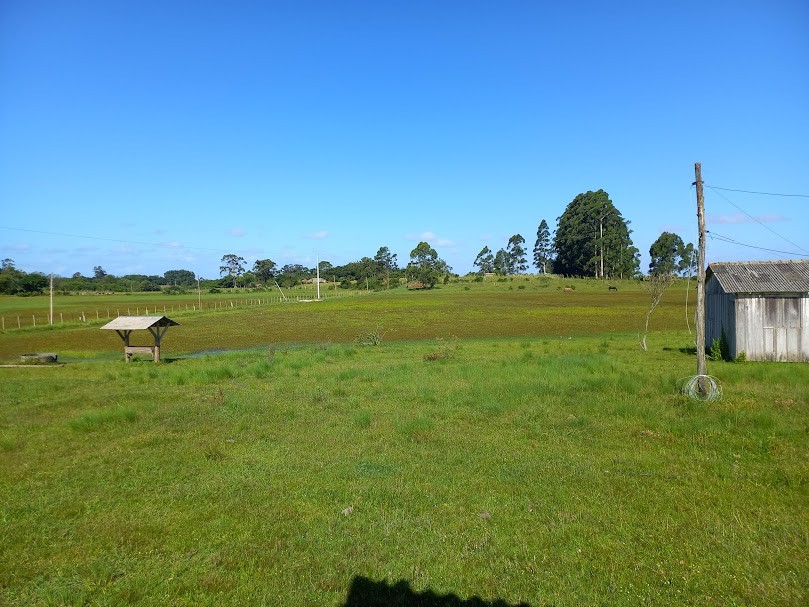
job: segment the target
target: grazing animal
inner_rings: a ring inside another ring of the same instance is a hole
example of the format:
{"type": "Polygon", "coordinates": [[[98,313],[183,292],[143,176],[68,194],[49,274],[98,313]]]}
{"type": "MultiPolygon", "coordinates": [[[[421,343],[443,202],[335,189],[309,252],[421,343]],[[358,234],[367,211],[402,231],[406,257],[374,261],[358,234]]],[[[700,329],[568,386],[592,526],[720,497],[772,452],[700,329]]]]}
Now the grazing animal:
{"type": "Polygon", "coordinates": [[[617,287],[613,285],[609,285],[608,288],[609,291],[618,291],[618,289],[617,287]]]}
{"type": "Polygon", "coordinates": [[[564,287],[564,291],[567,292],[572,292],[573,290],[573,288],[569,287],[564,287]]]}

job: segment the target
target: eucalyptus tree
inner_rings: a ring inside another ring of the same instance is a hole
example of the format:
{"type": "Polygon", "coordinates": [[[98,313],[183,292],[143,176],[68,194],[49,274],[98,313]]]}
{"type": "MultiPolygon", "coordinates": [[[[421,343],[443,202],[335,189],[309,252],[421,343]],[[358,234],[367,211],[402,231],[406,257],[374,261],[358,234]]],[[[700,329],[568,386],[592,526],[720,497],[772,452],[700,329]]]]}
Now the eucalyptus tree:
{"type": "Polygon", "coordinates": [[[265,285],[274,279],[277,269],[277,263],[269,259],[263,259],[261,260],[256,260],[252,269],[252,274],[255,276],[256,280],[265,285]]]}
{"type": "Polygon", "coordinates": [[[238,278],[244,273],[245,269],[244,264],[245,260],[243,257],[233,254],[226,254],[221,258],[220,275],[233,281],[233,287],[236,288],[238,278]]]}
{"type": "Polygon", "coordinates": [[[685,244],[679,235],[664,231],[652,245],[649,252],[650,258],[649,271],[650,275],[661,273],[676,274],[684,274],[693,269],[694,263],[694,248],[692,243],[685,244]]]}
{"type": "Polygon", "coordinates": [[[478,269],[478,273],[481,275],[494,272],[494,255],[487,245],[478,254],[473,263],[478,269]]]}
{"type": "Polygon", "coordinates": [[[533,251],[533,265],[545,275],[547,272],[548,265],[552,260],[552,245],[549,227],[545,219],[542,219],[537,230],[537,237],[533,251]]]}
{"type": "Polygon", "coordinates": [[[390,288],[390,281],[391,273],[398,271],[397,255],[391,253],[388,247],[382,246],[377,252],[373,260],[377,266],[379,271],[385,282],[386,288],[390,288]]]}
{"type": "Polygon", "coordinates": [[[422,284],[426,288],[432,288],[438,281],[442,274],[448,273],[450,270],[449,266],[439,257],[437,252],[427,242],[421,241],[410,253],[410,257],[411,261],[408,265],[408,274],[416,281],[422,284]]]}
{"type": "Polygon", "coordinates": [[[526,256],[526,252],[524,248],[525,240],[520,234],[514,234],[509,240],[506,247],[507,259],[507,274],[518,274],[524,272],[528,268],[526,256]]]}

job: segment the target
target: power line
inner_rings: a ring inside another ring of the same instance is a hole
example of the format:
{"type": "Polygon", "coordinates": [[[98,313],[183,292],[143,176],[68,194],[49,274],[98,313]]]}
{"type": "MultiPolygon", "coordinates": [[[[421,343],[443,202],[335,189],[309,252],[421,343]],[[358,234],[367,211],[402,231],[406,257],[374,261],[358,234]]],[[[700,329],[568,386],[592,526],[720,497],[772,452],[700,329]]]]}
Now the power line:
{"type": "Polygon", "coordinates": [[[745,193],[749,194],[762,195],[784,197],[796,197],[809,198],[809,195],[805,194],[796,194],[780,193],[764,192],[735,189],[726,188],[704,184],[708,187],[715,190],[721,190],[725,191],[745,193]]]}
{"type": "MultiPolygon", "coordinates": [[[[780,234],[755,217],[751,215],[720,192],[715,192],[730,204],[740,211],[749,218],[757,223],[772,233],[793,246],[809,254],[809,251],[780,234]]],[[[707,186],[714,190],[718,189],[707,186]]]]}
{"type": "MultiPolygon", "coordinates": [[[[251,255],[266,255],[285,256],[283,255],[254,249],[246,250],[221,249],[191,246],[176,244],[156,243],[137,241],[82,235],[70,234],[20,228],[5,226],[0,226],[1,229],[54,236],[66,237],[109,242],[163,248],[171,250],[189,250],[204,251],[229,254],[230,253],[239,253],[251,255]]],[[[307,254],[291,254],[295,257],[307,257],[307,254]]]]}
{"type": "Polygon", "coordinates": [[[709,237],[725,242],[754,249],[800,257],[805,257],[809,258],[809,254],[805,254],[794,252],[778,250],[747,244],[719,234],[715,232],[708,230],[709,237]]]}

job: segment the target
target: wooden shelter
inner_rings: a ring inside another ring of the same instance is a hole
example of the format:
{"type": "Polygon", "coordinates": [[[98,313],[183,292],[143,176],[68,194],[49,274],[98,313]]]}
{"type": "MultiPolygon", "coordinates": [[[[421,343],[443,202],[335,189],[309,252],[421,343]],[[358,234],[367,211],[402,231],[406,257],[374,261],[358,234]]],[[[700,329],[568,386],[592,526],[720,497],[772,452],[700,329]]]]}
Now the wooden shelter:
{"type": "Polygon", "coordinates": [[[793,261],[727,262],[710,264],[706,274],[706,342],[709,346],[715,340],[725,338],[730,356],[734,358],[743,352],[747,360],[768,361],[798,361],[809,362],[809,260],[793,261]]]}
{"type": "Polygon", "coordinates": [[[160,361],[160,349],[161,341],[170,326],[175,326],[180,324],[164,316],[152,315],[148,316],[120,316],[100,328],[107,330],[115,330],[124,342],[125,359],[128,364],[133,354],[151,354],[155,362],[160,361]],[[154,346],[139,346],[131,345],[130,340],[131,333],[136,330],[149,330],[154,340],[154,346]]]}

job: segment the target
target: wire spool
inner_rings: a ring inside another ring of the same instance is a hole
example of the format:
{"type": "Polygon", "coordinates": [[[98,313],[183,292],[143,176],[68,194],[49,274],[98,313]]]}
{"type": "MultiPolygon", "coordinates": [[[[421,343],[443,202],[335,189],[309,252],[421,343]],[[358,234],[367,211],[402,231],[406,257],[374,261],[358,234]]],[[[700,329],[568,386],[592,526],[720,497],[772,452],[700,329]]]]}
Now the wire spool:
{"type": "Polygon", "coordinates": [[[697,375],[680,381],[684,382],[681,389],[682,393],[692,399],[707,402],[714,402],[722,399],[722,388],[718,379],[709,375],[697,375]],[[704,386],[704,392],[701,390],[700,383],[704,386]]]}

